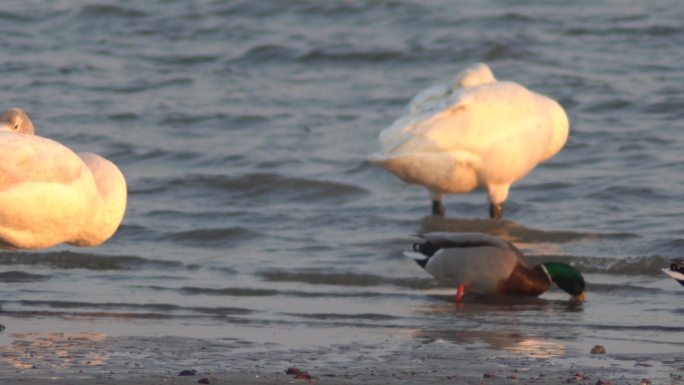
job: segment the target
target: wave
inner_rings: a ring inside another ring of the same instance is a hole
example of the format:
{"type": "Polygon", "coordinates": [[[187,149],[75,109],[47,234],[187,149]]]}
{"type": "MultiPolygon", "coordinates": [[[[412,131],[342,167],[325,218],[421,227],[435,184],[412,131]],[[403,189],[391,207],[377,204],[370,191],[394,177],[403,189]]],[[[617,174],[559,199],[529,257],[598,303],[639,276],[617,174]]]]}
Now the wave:
{"type": "Polygon", "coordinates": [[[261,63],[273,61],[291,61],[297,58],[299,54],[297,48],[274,44],[266,44],[264,45],[259,45],[249,48],[234,60],[235,62],[256,63],[261,63]]]}
{"type": "Polygon", "coordinates": [[[111,4],[94,4],[83,6],[80,10],[80,15],[89,18],[96,17],[109,18],[113,17],[132,18],[138,18],[147,16],[147,13],[141,10],[135,8],[118,6],[111,4]]]}
{"type": "MultiPolygon", "coordinates": [[[[466,46],[457,51],[449,43],[440,41],[426,42],[416,45],[401,47],[379,45],[339,45],[305,46],[296,45],[290,42],[262,44],[251,46],[228,61],[233,64],[244,64],[257,65],[279,63],[291,63],[303,65],[321,64],[346,65],[353,63],[372,65],[386,63],[394,65],[414,65],[427,62],[460,63],[464,56],[477,57],[484,61],[495,61],[501,59],[523,58],[533,55],[528,46],[519,42],[531,39],[531,36],[507,41],[490,41],[480,42],[476,45],[466,46]]],[[[400,103],[404,103],[406,99],[400,99],[400,103]]]]}
{"type": "Polygon", "coordinates": [[[658,288],[646,287],[637,285],[617,284],[605,284],[592,282],[588,282],[586,292],[598,292],[602,293],[607,294],[613,293],[620,296],[624,296],[624,292],[628,292],[632,295],[637,294],[652,295],[659,294],[666,291],[658,288]]]}
{"type": "Polygon", "coordinates": [[[182,263],[174,261],[167,261],[147,259],[135,256],[110,256],[87,253],[80,253],[68,251],[61,251],[57,252],[4,252],[0,253],[0,265],[38,265],[58,269],[77,269],[100,270],[136,270],[145,267],[160,269],[179,268],[184,267],[182,263]]]}
{"type": "Polygon", "coordinates": [[[129,224],[123,223],[119,228],[113,237],[125,239],[129,241],[148,241],[159,237],[158,232],[157,232],[150,228],[142,225],[134,224],[129,224]]]}
{"type": "Polygon", "coordinates": [[[393,298],[424,297],[424,293],[400,293],[394,292],[365,290],[361,291],[341,291],[339,290],[323,291],[286,290],[236,287],[212,288],[191,286],[186,286],[179,288],[154,285],[148,285],[144,286],[137,286],[137,288],[149,290],[176,292],[188,296],[202,295],[236,297],[262,297],[283,296],[303,298],[393,298]]]}
{"type": "Polygon", "coordinates": [[[283,313],[286,315],[301,318],[319,320],[362,320],[381,321],[396,320],[402,318],[385,314],[371,313],[350,314],[332,313],[314,313],[310,314],[298,313],[283,313]]]}
{"type": "Polygon", "coordinates": [[[350,47],[345,48],[315,48],[295,57],[297,60],[305,63],[324,62],[358,62],[373,63],[392,62],[402,60],[407,56],[407,52],[399,50],[394,50],[385,48],[361,50],[350,47]]]}
{"type": "Polygon", "coordinates": [[[627,201],[631,199],[633,200],[656,201],[664,199],[668,197],[664,192],[654,188],[644,186],[614,185],[612,186],[608,186],[598,191],[588,195],[589,198],[603,200],[609,200],[616,202],[627,201]]]}
{"type": "Polygon", "coordinates": [[[0,19],[4,20],[7,22],[16,22],[14,23],[23,22],[35,22],[37,14],[33,12],[29,13],[13,12],[4,10],[0,10],[0,19]]]}
{"type": "MultiPolygon", "coordinates": [[[[3,313],[9,316],[24,318],[43,317],[56,317],[71,318],[78,317],[91,319],[98,318],[118,318],[123,320],[140,319],[168,319],[183,318],[182,316],[165,313],[143,312],[104,312],[82,311],[56,311],[52,310],[48,311],[44,310],[7,310],[3,309],[3,313]]],[[[186,318],[190,318],[189,316],[185,316],[186,318]]]]}
{"type": "Polygon", "coordinates": [[[317,2],[303,2],[294,0],[284,0],[270,3],[249,1],[233,1],[213,10],[213,14],[221,16],[250,17],[264,17],[285,15],[318,16],[332,18],[339,22],[340,18],[351,17],[355,22],[360,17],[365,17],[374,11],[382,14],[386,12],[399,13],[414,17],[418,14],[424,14],[426,9],[424,5],[417,3],[411,3],[395,0],[381,0],[317,2]]]}
{"type": "Polygon", "coordinates": [[[146,318],[166,318],[189,317],[199,314],[214,317],[226,317],[247,315],[255,312],[251,309],[233,307],[221,307],[181,306],[172,304],[156,303],[137,304],[133,303],[117,303],[111,302],[101,303],[77,301],[53,301],[31,300],[19,300],[15,301],[2,301],[4,314],[19,314],[62,316],[107,317],[146,318]],[[13,309],[16,305],[21,306],[23,309],[13,309]]]}
{"type": "Polygon", "coordinates": [[[204,154],[198,151],[182,150],[177,149],[171,150],[167,148],[142,146],[134,143],[114,143],[110,140],[108,144],[110,153],[109,154],[112,158],[116,158],[137,161],[153,160],[176,161],[184,161],[193,160],[201,158],[204,154]]]}
{"type": "Polygon", "coordinates": [[[239,129],[247,127],[253,127],[264,124],[270,118],[266,115],[248,114],[228,114],[214,112],[198,113],[192,113],[180,111],[164,115],[157,123],[161,126],[169,126],[187,128],[189,124],[195,127],[201,123],[206,124],[213,124],[232,129],[239,129]]]}
{"type": "Polygon", "coordinates": [[[258,276],[267,281],[274,282],[299,282],[314,285],[360,286],[358,287],[383,286],[388,285],[411,289],[426,289],[439,287],[433,278],[419,278],[409,277],[405,278],[387,277],[379,275],[347,272],[337,273],[329,273],[309,271],[300,271],[270,270],[268,271],[257,272],[258,276]]]}
{"type": "Polygon", "coordinates": [[[568,263],[574,266],[583,273],[595,273],[617,275],[635,275],[658,276],[662,274],[661,269],[670,265],[670,259],[659,255],[620,258],[620,259],[615,258],[576,256],[555,256],[528,256],[528,260],[534,264],[553,261],[560,261],[568,263]]]}
{"type": "Polygon", "coordinates": [[[15,283],[30,282],[43,281],[49,279],[50,275],[33,274],[20,271],[8,271],[0,273],[0,282],[5,283],[15,283]]]}
{"type": "Polygon", "coordinates": [[[684,29],[680,26],[660,24],[662,25],[648,25],[640,27],[625,27],[613,26],[610,28],[589,28],[583,27],[571,28],[564,32],[565,34],[571,36],[598,35],[602,36],[611,35],[638,36],[642,37],[644,36],[663,37],[676,36],[681,34],[684,29]]]}
{"type": "Polygon", "coordinates": [[[232,296],[237,296],[241,297],[246,296],[272,296],[280,294],[279,290],[269,289],[241,288],[212,288],[190,287],[183,287],[179,289],[174,289],[184,294],[191,295],[209,295],[232,296]]]}
{"type": "Polygon", "coordinates": [[[295,177],[290,177],[267,173],[255,173],[235,177],[220,175],[197,174],[171,178],[143,180],[138,187],[131,189],[131,194],[138,194],[171,192],[182,195],[190,193],[205,196],[209,194],[217,194],[224,199],[228,199],[232,202],[236,199],[244,198],[250,201],[267,200],[273,199],[291,202],[306,202],[321,200],[351,198],[369,192],[365,189],[354,185],[338,182],[318,180],[295,177]]]}
{"type": "Polygon", "coordinates": [[[223,247],[232,246],[241,241],[257,237],[258,234],[241,227],[229,227],[227,228],[214,228],[196,229],[171,233],[167,233],[160,237],[160,239],[191,246],[214,247],[223,247]]]}
{"type": "Polygon", "coordinates": [[[506,22],[510,21],[515,22],[519,22],[524,23],[538,21],[538,20],[531,16],[516,12],[512,11],[508,11],[496,17],[496,20],[506,22]]]}
{"type": "Polygon", "coordinates": [[[142,115],[131,112],[120,112],[118,113],[113,113],[106,115],[107,118],[115,122],[124,122],[140,120],[142,119],[142,115]]]}
{"type": "Polygon", "coordinates": [[[109,93],[134,94],[163,88],[181,86],[186,86],[190,85],[194,82],[193,78],[187,77],[176,77],[174,78],[156,80],[146,79],[137,79],[127,84],[117,85],[107,85],[106,87],[98,86],[92,87],[91,90],[96,92],[109,93]]]}
{"type": "Polygon", "coordinates": [[[184,67],[214,63],[220,59],[219,54],[185,54],[171,53],[173,54],[145,55],[140,56],[141,59],[162,65],[171,65],[184,67]]]}

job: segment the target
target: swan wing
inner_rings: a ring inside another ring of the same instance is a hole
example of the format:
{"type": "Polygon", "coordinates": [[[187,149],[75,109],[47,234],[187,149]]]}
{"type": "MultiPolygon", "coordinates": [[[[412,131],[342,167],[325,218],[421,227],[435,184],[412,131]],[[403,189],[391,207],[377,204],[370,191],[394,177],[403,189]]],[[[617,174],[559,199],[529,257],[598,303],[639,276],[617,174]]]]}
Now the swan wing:
{"type": "Polygon", "coordinates": [[[498,82],[457,90],[445,100],[417,113],[409,114],[400,118],[389,128],[380,133],[381,152],[395,154],[413,152],[448,151],[462,151],[483,155],[494,145],[500,142],[510,142],[512,137],[523,137],[527,147],[546,149],[551,138],[549,115],[545,110],[550,99],[531,92],[516,83],[506,82],[498,82]]]}
{"type": "Polygon", "coordinates": [[[441,104],[447,102],[447,97],[451,94],[452,90],[451,88],[445,85],[434,85],[418,93],[409,103],[406,109],[409,114],[415,114],[423,112],[432,111],[439,109],[441,104]]]}
{"type": "Polygon", "coordinates": [[[51,183],[69,184],[80,178],[84,170],[84,164],[74,152],[59,143],[44,137],[12,133],[0,132],[0,191],[16,187],[22,183],[38,182],[51,183]]]}

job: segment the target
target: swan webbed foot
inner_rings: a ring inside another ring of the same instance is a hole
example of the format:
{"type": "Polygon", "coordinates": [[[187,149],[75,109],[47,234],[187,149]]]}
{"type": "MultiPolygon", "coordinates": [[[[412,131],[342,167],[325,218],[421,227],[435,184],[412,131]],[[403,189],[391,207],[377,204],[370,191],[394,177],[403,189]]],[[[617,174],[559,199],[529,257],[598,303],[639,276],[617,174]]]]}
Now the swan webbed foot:
{"type": "Polygon", "coordinates": [[[489,211],[491,220],[492,219],[501,219],[503,215],[503,209],[501,204],[495,204],[491,203],[490,206],[489,211]]]}
{"type": "Polygon", "coordinates": [[[435,215],[440,216],[444,216],[446,211],[444,206],[441,200],[433,200],[432,203],[432,214],[435,215]]]}

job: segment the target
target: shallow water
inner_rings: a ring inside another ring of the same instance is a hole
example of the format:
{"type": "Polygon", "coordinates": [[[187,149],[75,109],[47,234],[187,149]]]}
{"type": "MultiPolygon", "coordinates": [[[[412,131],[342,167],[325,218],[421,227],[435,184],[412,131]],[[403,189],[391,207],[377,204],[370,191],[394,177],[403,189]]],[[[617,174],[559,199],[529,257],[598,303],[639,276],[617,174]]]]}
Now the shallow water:
{"type": "MultiPolygon", "coordinates": [[[[65,246],[43,251],[0,254],[0,321],[8,328],[0,337],[7,358],[49,333],[87,331],[107,338],[156,336],[239,339],[236,351],[293,350],[317,352],[321,363],[353,359],[362,353],[386,361],[409,346],[418,349],[440,343],[440,350],[460,354],[467,350],[556,360],[584,360],[593,344],[602,343],[617,361],[627,356],[628,367],[661,354],[683,360],[682,287],[659,270],[684,247],[682,155],[684,10],[678,2],[605,1],[582,5],[533,1],[464,3],[455,8],[449,1],[369,0],[314,2],[193,1],[13,1],[1,8],[0,39],[5,53],[0,59],[3,83],[2,106],[21,106],[31,114],[38,133],[62,142],[77,150],[98,152],[119,164],[129,183],[129,206],[120,230],[106,245],[88,250],[65,246]],[[487,220],[486,194],[478,192],[446,198],[447,219],[429,217],[428,194],[363,161],[377,147],[377,132],[391,124],[414,94],[432,84],[448,81],[466,64],[486,61],[498,78],[516,81],[556,99],[568,110],[572,131],[564,150],[512,187],[502,223],[487,220]],[[401,254],[412,243],[411,234],[435,230],[488,232],[516,242],[535,261],[570,261],[586,273],[587,303],[571,306],[565,294],[555,289],[535,300],[469,301],[458,307],[449,302],[454,290],[437,286],[420,268],[401,254]]],[[[650,363],[646,375],[668,377],[659,364],[650,363]]]]}

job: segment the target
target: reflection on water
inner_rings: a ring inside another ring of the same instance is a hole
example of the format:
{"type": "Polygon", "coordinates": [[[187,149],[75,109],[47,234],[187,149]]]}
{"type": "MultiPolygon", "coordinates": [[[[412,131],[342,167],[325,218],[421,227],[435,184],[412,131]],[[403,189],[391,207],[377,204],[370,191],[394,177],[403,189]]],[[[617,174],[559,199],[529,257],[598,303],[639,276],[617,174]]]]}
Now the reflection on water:
{"type": "MultiPolygon", "coordinates": [[[[565,254],[565,249],[569,243],[579,247],[583,245],[588,247],[590,253],[595,251],[593,245],[598,241],[620,244],[638,236],[631,233],[601,233],[593,232],[589,233],[573,231],[538,229],[508,220],[473,219],[459,218],[447,218],[439,216],[425,216],[421,223],[421,232],[478,232],[490,234],[512,242],[527,255],[533,255],[552,256],[552,258],[543,262],[566,260],[570,258],[576,259],[568,263],[581,263],[588,257],[578,257],[565,254]]],[[[606,261],[613,262],[615,258],[609,258],[598,261],[598,265],[604,266],[606,261]]],[[[658,261],[658,266],[662,265],[661,261],[658,261]]]]}
{"type": "Polygon", "coordinates": [[[440,301],[428,305],[420,309],[420,317],[425,320],[425,326],[412,333],[415,339],[427,342],[447,342],[461,347],[466,346],[481,347],[520,354],[531,357],[543,358],[563,356],[567,354],[567,344],[561,340],[575,340],[578,332],[570,326],[583,317],[583,306],[572,301],[550,300],[534,297],[527,298],[504,296],[482,296],[466,298],[463,302],[455,304],[451,295],[432,295],[429,297],[440,301]],[[549,328],[550,324],[558,325],[549,328]]]}
{"type": "Polygon", "coordinates": [[[605,234],[568,231],[543,230],[533,228],[508,220],[449,218],[431,215],[424,218],[421,224],[421,228],[423,232],[433,232],[437,231],[454,232],[481,232],[497,236],[512,242],[529,244],[538,243],[548,243],[559,244],[586,240],[630,238],[636,236],[628,233],[609,233],[605,234]]]}
{"type": "Polygon", "coordinates": [[[488,348],[522,354],[527,356],[541,358],[547,358],[564,356],[566,353],[566,345],[557,341],[526,336],[522,334],[512,325],[505,329],[493,331],[473,330],[419,330],[414,333],[414,338],[425,340],[432,342],[448,342],[460,346],[478,344],[484,344],[488,348]]]}
{"type": "Polygon", "coordinates": [[[12,343],[1,346],[2,360],[16,368],[29,369],[48,366],[52,368],[67,368],[75,366],[96,366],[103,365],[108,357],[108,353],[97,349],[93,349],[93,343],[105,340],[107,336],[101,333],[78,332],[74,333],[48,333],[35,332],[31,333],[17,333],[10,335],[13,339],[12,343]]]}
{"type": "Polygon", "coordinates": [[[563,300],[549,299],[538,297],[503,296],[493,295],[476,295],[472,294],[464,297],[460,303],[455,303],[453,294],[439,294],[430,294],[428,297],[444,302],[437,305],[433,304],[428,305],[423,311],[429,314],[452,314],[461,313],[458,315],[469,314],[477,315],[480,314],[488,314],[492,312],[510,312],[533,311],[547,314],[551,313],[557,316],[562,313],[583,311],[583,303],[571,300],[570,296],[563,300]]]}

